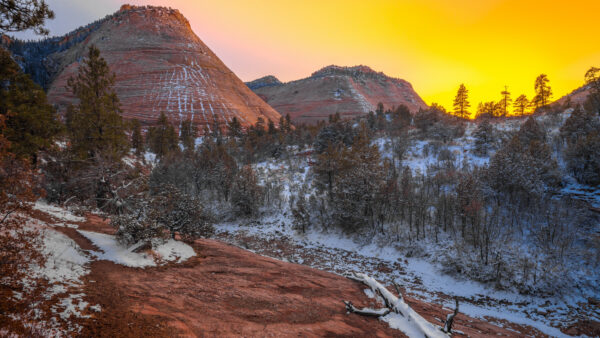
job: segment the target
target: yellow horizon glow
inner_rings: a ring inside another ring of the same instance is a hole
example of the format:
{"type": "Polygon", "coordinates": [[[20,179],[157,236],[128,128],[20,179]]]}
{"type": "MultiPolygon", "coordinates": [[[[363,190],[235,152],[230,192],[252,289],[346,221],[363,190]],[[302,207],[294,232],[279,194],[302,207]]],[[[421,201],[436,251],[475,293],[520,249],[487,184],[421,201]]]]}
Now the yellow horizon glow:
{"type": "Polygon", "coordinates": [[[429,104],[435,101],[452,111],[452,102],[460,83],[464,83],[469,91],[472,113],[480,101],[497,101],[506,84],[514,99],[522,93],[532,98],[535,78],[542,73],[547,74],[556,100],[582,85],[585,71],[592,66],[600,66],[600,31],[597,26],[600,0],[549,1],[545,0],[373,0],[369,1],[313,0],[294,1],[276,0],[229,0],[225,1],[147,0],[122,1],[114,0],[120,3],[149,4],[168,6],[179,9],[189,20],[196,34],[245,82],[266,75],[274,75],[284,82],[306,77],[322,67],[332,64],[348,66],[363,64],[394,77],[402,78],[412,83],[418,94],[429,104]]]}

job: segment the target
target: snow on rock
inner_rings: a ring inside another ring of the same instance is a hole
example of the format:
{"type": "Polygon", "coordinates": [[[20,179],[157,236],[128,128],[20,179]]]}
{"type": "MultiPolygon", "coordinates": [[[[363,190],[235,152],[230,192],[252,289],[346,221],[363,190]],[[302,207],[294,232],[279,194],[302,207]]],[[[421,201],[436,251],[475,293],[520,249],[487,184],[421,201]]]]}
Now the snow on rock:
{"type": "MultiPolygon", "coordinates": [[[[71,294],[67,297],[62,299],[58,304],[52,307],[52,311],[57,314],[62,318],[66,320],[72,316],[80,318],[87,318],[91,317],[82,313],[88,308],[89,303],[81,299],[86,295],[82,293],[77,294],[71,294]]],[[[99,307],[99,305],[95,305],[94,307],[99,307]]]]}
{"type": "MultiPolygon", "coordinates": [[[[153,257],[147,254],[132,252],[132,250],[123,246],[116,240],[115,236],[88,231],[78,230],[78,232],[90,240],[95,245],[103,251],[93,253],[99,260],[108,260],[118,264],[130,267],[139,267],[158,266],[153,257]]],[[[193,248],[184,243],[171,239],[156,246],[154,251],[159,254],[162,261],[169,262],[169,261],[182,262],[195,255],[193,248]]]]}
{"type": "Polygon", "coordinates": [[[33,209],[44,212],[54,217],[63,221],[76,222],[84,222],[86,218],[78,216],[72,214],[72,213],[65,209],[47,204],[45,201],[39,200],[33,205],[33,209]]]}
{"type": "Polygon", "coordinates": [[[410,337],[427,337],[434,338],[436,337],[443,338],[448,336],[440,328],[433,325],[416,312],[401,298],[395,296],[373,278],[359,272],[353,279],[359,280],[371,288],[373,294],[377,291],[383,295],[383,297],[391,301],[391,307],[395,310],[385,316],[379,318],[388,323],[392,328],[400,330],[410,337]]]}
{"type": "Polygon", "coordinates": [[[182,242],[171,239],[160,245],[154,250],[159,253],[163,260],[170,261],[183,262],[192,257],[196,255],[192,247],[182,242]]]}

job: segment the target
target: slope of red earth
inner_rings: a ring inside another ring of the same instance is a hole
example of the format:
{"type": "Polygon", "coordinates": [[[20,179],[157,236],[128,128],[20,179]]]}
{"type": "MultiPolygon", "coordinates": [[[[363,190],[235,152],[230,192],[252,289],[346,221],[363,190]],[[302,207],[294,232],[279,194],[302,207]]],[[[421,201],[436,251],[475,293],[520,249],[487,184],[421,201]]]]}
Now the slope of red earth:
{"type": "MultiPolygon", "coordinates": [[[[83,291],[89,304],[101,304],[102,313],[91,313],[92,319],[79,319],[79,324],[83,326],[82,335],[105,336],[126,336],[287,337],[310,336],[404,337],[400,331],[389,328],[388,324],[377,319],[347,313],[341,300],[350,300],[357,306],[381,307],[364,294],[365,287],[342,276],[262,256],[215,240],[200,239],[191,244],[198,255],[183,263],[143,269],[126,267],[107,261],[93,261],[90,265],[90,273],[84,277],[83,291]]],[[[540,337],[545,335],[532,329],[507,323],[502,327],[460,314],[455,321],[456,336],[484,337],[491,336],[517,337],[526,335],[540,337]]],[[[407,302],[426,319],[439,325],[451,310],[406,297],[407,302]]],[[[86,221],[78,223],[79,229],[107,233],[115,232],[104,219],[89,214],[86,221]]],[[[93,244],[74,229],[66,227],[55,227],[59,231],[70,237],[84,250],[98,250],[93,244]]],[[[52,217],[37,210],[33,216],[47,223],[52,223],[52,217]]]]}
{"type": "Polygon", "coordinates": [[[66,86],[68,78],[75,74],[89,46],[96,45],[116,76],[115,89],[120,99],[124,117],[130,119],[136,118],[146,125],[155,123],[161,112],[166,113],[169,119],[176,124],[180,121],[189,118],[202,129],[202,125],[211,124],[216,119],[222,124],[235,116],[244,125],[254,124],[258,117],[277,121],[280,115],[250,90],[193,32],[187,19],[177,10],[163,7],[140,7],[124,5],[120,11],[104,20],[85,40],[62,52],[51,54],[48,58],[59,70],[48,90],[48,99],[63,112],[68,104],[76,102],[66,86]]]}
{"type": "Polygon", "coordinates": [[[364,115],[371,111],[375,111],[378,103],[382,102],[386,110],[402,104],[406,105],[411,112],[415,113],[421,108],[427,108],[426,104],[407,81],[390,77],[381,72],[377,72],[366,66],[345,67],[333,66],[328,66],[314,73],[310,77],[286,83],[281,83],[275,78],[270,76],[247,83],[249,87],[282,115],[289,114],[293,121],[297,123],[315,123],[320,120],[326,120],[328,116],[337,113],[348,118],[364,115]]]}

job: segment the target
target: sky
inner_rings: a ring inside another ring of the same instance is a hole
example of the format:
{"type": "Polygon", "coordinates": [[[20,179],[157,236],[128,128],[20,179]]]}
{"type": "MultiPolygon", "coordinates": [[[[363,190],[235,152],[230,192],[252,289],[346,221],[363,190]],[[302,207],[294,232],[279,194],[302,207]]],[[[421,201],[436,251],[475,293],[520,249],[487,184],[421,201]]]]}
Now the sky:
{"type": "MultiPolygon", "coordinates": [[[[406,79],[428,104],[439,103],[450,109],[459,84],[464,83],[468,89],[473,112],[479,101],[500,100],[500,93],[506,85],[514,98],[525,93],[530,99],[534,93],[534,80],[541,73],[547,74],[556,99],[583,85],[584,72],[592,66],[600,67],[600,46],[598,20],[600,0],[547,1],[543,0],[305,0],[298,1],[278,0],[129,0],[46,0],[57,16],[46,24],[53,35],[60,35],[115,11],[124,3],[161,5],[179,9],[188,19],[195,33],[245,82],[267,75],[276,75],[282,82],[306,77],[322,67],[333,64],[344,66],[365,65],[391,76],[406,79]]],[[[33,37],[32,33],[21,33],[21,37],[33,37]]]]}

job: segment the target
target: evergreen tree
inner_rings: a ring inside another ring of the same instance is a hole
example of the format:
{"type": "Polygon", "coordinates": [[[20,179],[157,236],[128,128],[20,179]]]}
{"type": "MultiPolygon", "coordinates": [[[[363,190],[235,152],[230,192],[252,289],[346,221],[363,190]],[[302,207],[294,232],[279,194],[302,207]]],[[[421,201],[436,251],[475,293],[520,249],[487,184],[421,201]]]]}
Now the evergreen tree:
{"type": "Polygon", "coordinates": [[[501,92],[502,98],[501,102],[502,116],[504,116],[504,117],[508,115],[508,108],[512,100],[510,95],[512,94],[508,91],[508,89],[506,85],[504,91],[501,92]]]}
{"type": "Polygon", "coordinates": [[[89,48],[88,56],[80,67],[77,76],[68,79],[68,86],[79,101],[78,106],[70,106],[67,113],[67,125],[73,151],[78,158],[84,160],[99,156],[118,160],[127,152],[128,143],[125,128],[120,112],[119,100],[114,89],[115,74],[111,73],[108,65],[104,59],[100,56],[100,52],[94,45],[89,48]]]}
{"type": "Polygon", "coordinates": [[[529,101],[526,96],[526,95],[522,94],[515,100],[513,104],[514,112],[517,115],[522,116],[526,114],[527,107],[529,106],[529,101]]]}
{"type": "Polygon", "coordinates": [[[291,117],[289,113],[285,115],[285,133],[290,133],[292,129],[291,117]]]}
{"type": "Polygon", "coordinates": [[[265,123],[264,118],[258,116],[257,121],[253,128],[255,133],[257,137],[262,137],[265,133],[265,123]]]}
{"type": "Polygon", "coordinates": [[[193,124],[191,120],[187,119],[188,120],[181,121],[180,128],[180,133],[179,137],[181,142],[185,148],[185,149],[190,150],[194,150],[195,146],[195,140],[197,136],[197,127],[193,124]]]}
{"type": "Polygon", "coordinates": [[[534,88],[536,94],[532,100],[532,102],[536,109],[539,108],[544,107],[550,103],[549,101],[552,95],[552,91],[549,85],[549,80],[546,74],[540,74],[536,79],[534,88]]]}
{"type": "Polygon", "coordinates": [[[0,31],[9,32],[16,32],[31,29],[37,34],[44,35],[48,35],[48,30],[43,27],[46,19],[54,19],[54,12],[50,9],[44,0],[0,0],[0,31]]]}
{"type": "Polygon", "coordinates": [[[275,135],[277,132],[277,130],[273,121],[269,119],[268,120],[268,134],[271,135],[275,135]]]}
{"type": "Polygon", "coordinates": [[[135,119],[134,118],[131,122],[131,144],[133,149],[134,147],[136,156],[140,156],[144,150],[144,144],[143,137],[141,131],[141,126],[139,120],[135,119]]]}
{"type": "Polygon", "coordinates": [[[565,152],[565,156],[568,168],[571,172],[578,182],[595,186],[600,186],[600,132],[597,130],[591,130],[577,138],[574,142],[569,142],[565,152]]]}
{"type": "Polygon", "coordinates": [[[497,104],[492,101],[488,101],[490,102],[479,103],[478,107],[477,108],[477,115],[476,113],[477,118],[486,118],[497,117],[497,110],[496,108],[497,104]]]}
{"type": "Polygon", "coordinates": [[[494,128],[488,120],[489,119],[484,119],[477,127],[474,133],[474,149],[476,154],[482,156],[487,156],[488,152],[492,145],[494,138],[494,128]]]}
{"type": "Polygon", "coordinates": [[[456,115],[460,117],[467,119],[469,116],[469,110],[470,104],[468,100],[468,91],[463,83],[459,87],[458,91],[453,103],[455,116],[456,115]]]}
{"type": "Polygon", "coordinates": [[[367,127],[363,125],[359,134],[350,148],[346,148],[343,153],[343,162],[346,169],[341,171],[336,177],[331,200],[333,216],[337,224],[347,231],[354,231],[365,225],[374,226],[376,205],[378,192],[383,183],[384,174],[380,161],[380,155],[376,145],[371,145],[368,136],[367,127]]]}
{"type": "Polygon", "coordinates": [[[401,104],[396,108],[392,114],[392,121],[391,125],[394,130],[398,130],[409,127],[411,123],[412,117],[409,108],[405,105],[401,104]]]}
{"type": "Polygon", "coordinates": [[[329,142],[325,148],[316,156],[316,162],[313,168],[316,176],[315,184],[318,188],[327,192],[329,197],[332,198],[332,192],[335,185],[337,175],[338,175],[347,168],[347,164],[344,159],[344,151],[343,153],[344,146],[340,143],[329,142]]]}
{"type": "Polygon", "coordinates": [[[237,177],[234,179],[234,183],[232,187],[231,197],[231,201],[237,214],[241,216],[253,216],[257,214],[263,198],[263,190],[259,185],[255,174],[251,167],[247,165],[240,170],[237,177]]]}
{"type": "Polygon", "coordinates": [[[174,127],[169,122],[165,114],[161,113],[157,122],[157,125],[149,128],[146,136],[148,145],[152,152],[156,154],[160,158],[162,158],[169,153],[178,149],[178,139],[174,127]]]}
{"type": "Polygon", "coordinates": [[[233,137],[240,137],[242,134],[242,127],[238,119],[234,116],[228,124],[227,126],[229,131],[229,135],[233,137]]]}
{"type": "Polygon", "coordinates": [[[590,92],[586,104],[586,109],[594,111],[598,114],[600,114],[600,68],[592,67],[585,73],[585,82],[588,87],[590,92]]]}
{"type": "Polygon", "coordinates": [[[46,93],[25,74],[21,72],[19,67],[8,52],[0,47],[0,115],[6,116],[6,125],[2,133],[11,143],[10,151],[19,157],[30,159],[35,164],[37,160],[37,154],[39,150],[47,150],[53,146],[53,139],[61,129],[61,125],[56,118],[55,109],[47,102],[46,93]]]}

